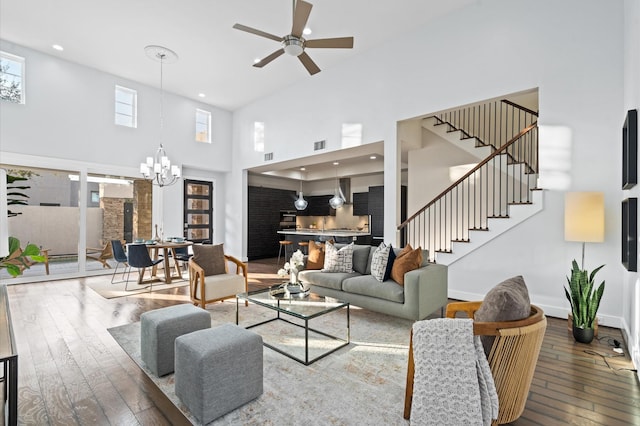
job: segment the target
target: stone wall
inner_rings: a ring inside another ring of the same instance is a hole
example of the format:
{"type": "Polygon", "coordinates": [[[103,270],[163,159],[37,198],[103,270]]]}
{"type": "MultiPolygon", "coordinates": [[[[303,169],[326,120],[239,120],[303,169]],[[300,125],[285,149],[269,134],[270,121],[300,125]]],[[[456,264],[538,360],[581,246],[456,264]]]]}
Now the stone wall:
{"type": "Polygon", "coordinates": [[[153,239],[152,222],[152,184],[144,179],[139,179],[134,181],[133,218],[133,237],[136,238],[153,239]]]}

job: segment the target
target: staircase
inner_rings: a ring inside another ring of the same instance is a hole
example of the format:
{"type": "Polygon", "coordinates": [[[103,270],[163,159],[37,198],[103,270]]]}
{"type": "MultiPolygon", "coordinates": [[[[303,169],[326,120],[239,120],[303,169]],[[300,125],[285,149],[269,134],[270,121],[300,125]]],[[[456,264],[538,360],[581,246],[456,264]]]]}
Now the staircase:
{"type": "Polygon", "coordinates": [[[538,148],[537,113],[506,100],[501,100],[463,108],[425,118],[421,126],[433,132],[479,159],[478,164],[399,226],[401,240],[415,247],[421,246],[429,250],[430,260],[449,265],[504,232],[542,210],[544,193],[537,188],[538,166],[538,148]]]}

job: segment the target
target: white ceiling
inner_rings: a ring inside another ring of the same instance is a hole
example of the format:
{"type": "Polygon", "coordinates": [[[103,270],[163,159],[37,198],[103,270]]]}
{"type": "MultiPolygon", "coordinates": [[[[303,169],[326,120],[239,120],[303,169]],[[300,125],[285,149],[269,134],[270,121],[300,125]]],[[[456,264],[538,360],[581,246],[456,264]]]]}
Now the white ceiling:
{"type": "MultiPolygon", "coordinates": [[[[297,58],[284,55],[261,69],[252,66],[254,58],[262,58],[281,47],[278,42],[233,29],[233,24],[238,23],[280,36],[291,32],[293,0],[112,0],[107,1],[83,0],[0,0],[0,38],[20,45],[155,87],[159,85],[159,65],[144,54],[144,47],[152,44],[165,46],[180,55],[178,63],[164,66],[164,90],[229,110],[233,110],[290,85],[312,78],[321,78],[322,72],[310,77],[297,58]],[[65,47],[60,53],[50,48],[54,43],[65,47]],[[198,98],[199,93],[207,94],[205,98],[198,98]]],[[[310,0],[313,6],[308,23],[313,32],[307,39],[355,36],[354,49],[308,49],[307,52],[321,69],[328,69],[390,39],[410,31],[418,26],[478,0],[310,0]]]]}

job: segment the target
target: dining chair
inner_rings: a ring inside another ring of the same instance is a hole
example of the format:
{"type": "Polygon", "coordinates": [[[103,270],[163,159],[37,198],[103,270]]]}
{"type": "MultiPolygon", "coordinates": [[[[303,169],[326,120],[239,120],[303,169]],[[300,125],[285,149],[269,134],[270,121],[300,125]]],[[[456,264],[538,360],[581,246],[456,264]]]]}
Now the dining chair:
{"type": "MultiPolygon", "coordinates": [[[[149,254],[147,246],[144,244],[127,244],[127,262],[129,266],[129,270],[127,274],[125,289],[128,291],[128,285],[131,268],[138,268],[139,274],[139,284],[142,284],[146,268],[152,267],[164,261],[162,257],[152,260],[149,254]]],[[[150,291],[152,291],[152,281],[150,281],[150,291]]]]}
{"type": "Polygon", "coordinates": [[[130,267],[128,263],[127,255],[121,241],[119,240],[111,240],[111,244],[113,257],[117,262],[112,276],[111,283],[113,284],[120,283],[125,281],[125,274],[130,267]],[[122,273],[122,280],[118,281],[114,281],[116,275],[118,267],[120,263],[124,264],[124,269],[122,273]]]}
{"type": "Polygon", "coordinates": [[[183,268],[180,268],[180,272],[181,271],[186,268],[183,267],[187,264],[188,264],[189,259],[194,255],[190,253],[188,247],[178,247],[174,249],[175,257],[175,262],[182,262],[182,264],[183,268]]]}

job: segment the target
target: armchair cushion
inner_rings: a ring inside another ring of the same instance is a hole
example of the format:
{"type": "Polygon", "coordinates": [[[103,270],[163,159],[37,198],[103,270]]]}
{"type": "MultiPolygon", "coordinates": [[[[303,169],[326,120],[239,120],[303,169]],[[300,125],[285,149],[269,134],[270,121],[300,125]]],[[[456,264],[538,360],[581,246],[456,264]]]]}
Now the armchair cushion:
{"type": "Polygon", "coordinates": [[[193,245],[193,253],[194,251],[193,259],[199,266],[203,268],[205,276],[222,274],[226,273],[226,264],[224,256],[224,251],[223,244],[216,245],[193,245]]]}
{"type": "MultiPolygon", "coordinates": [[[[246,291],[244,277],[241,275],[230,273],[224,273],[207,276],[205,276],[204,280],[206,299],[209,300],[213,300],[227,298],[246,291]]],[[[195,298],[199,301],[201,292],[200,287],[200,282],[195,282],[195,298]]]]}

